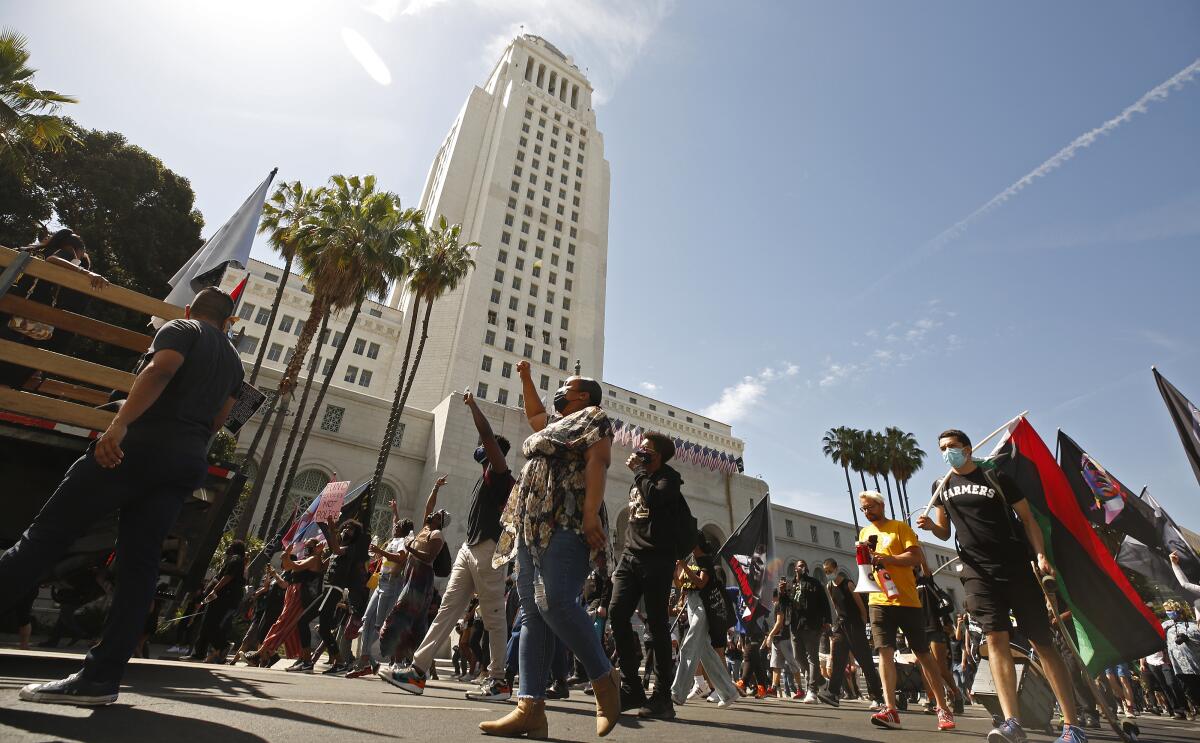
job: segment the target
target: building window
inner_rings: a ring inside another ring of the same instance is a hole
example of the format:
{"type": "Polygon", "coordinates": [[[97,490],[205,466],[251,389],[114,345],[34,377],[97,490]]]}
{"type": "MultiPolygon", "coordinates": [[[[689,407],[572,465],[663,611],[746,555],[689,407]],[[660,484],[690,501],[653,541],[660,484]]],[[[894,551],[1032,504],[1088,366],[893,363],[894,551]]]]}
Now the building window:
{"type": "Polygon", "coordinates": [[[354,366],[348,366],[346,372],[344,376],[344,381],[349,383],[353,383],[357,380],[358,368],[354,366]]]}
{"type": "Polygon", "coordinates": [[[568,369],[568,361],[567,357],[560,357],[559,362],[559,369],[565,371],[568,369]]]}
{"type": "Polygon", "coordinates": [[[671,410],[668,410],[668,417],[672,418],[676,417],[675,411],[671,410]]]}
{"type": "Polygon", "coordinates": [[[366,339],[360,338],[355,340],[353,347],[353,353],[356,355],[362,355],[365,353],[366,345],[366,339]]]}
{"type": "Polygon", "coordinates": [[[513,368],[511,362],[503,362],[501,372],[501,376],[505,378],[511,378],[513,368]]]}
{"type": "Polygon", "coordinates": [[[485,333],[485,343],[488,345],[495,345],[495,332],[491,330],[487,330],[485,333]]]}
{"type": "Polygon", "coordinates": [[[794,522],[790,519],[785,519],[785,535],[790,538],[794,538],[794,522]]]}
{"type": "Polygon", "coordinates": [[[571,291],[573,287],[573,280],[569,278],[564,280],[564,289],[567,291],[571,291]]]}
{"type": "Polygon", "coordinates": [[[509,304],[509,309],[513,311],[517,311],[519,307],[519,301],[517,297],[513,296],[514,297],[510,297],[509,304]]]}
{"type": "Polygon", "coordinates": [[[278,343],[272,343],[267,354],[267,358],[269,361],[276,362],[281,358],[283,351],[283,346],[278,343]]]}
{"type": "Polygon", "coordinates": [[[368,347],[367,354],[366,354],[369,359],[377,359],[380,349],[379,343],[371,342],[368,347]]]}
{"type": "Polygon", "coordinates": [[[494,311],[488,311],[488,317],[487,322],[491,325],[497,325],[497,313],[494,311]]]}
{"type": "Polygon", "coordinates": [[[549,377],[546,375],[540,375],[540,388],[543,390],[549,390],[549,377]]]}
{"type": "Polygon", "coordinates": [[[343,343],[344,333],[340,331],[336,331],[333,335],[331,342],[331,346],[338,347],[343,343]]]}
{"type": "Polygon", "coordinates": [[[487,399],[488,389],[488,385],[483,382],[479,382],[477,387],[477,391],[476,396],[480,399],[487,399]]]}
{"type": "Polygon", "coordinates": [[[269,272],[264,272],[264,278],[269,282],[275,283],[279,281],[280,277],[279,275],[269,272]]]}
{"type": "Polygon", "coordinates": [[[841,548],[841,533],[834,530],[833,534],[834,544],[835,548],[841,548]]]}
{"type": "Polygon", "coordinates": [[[255,306],[247,303],[243,303],[239,311],[238,315],[241,319],[249,321],[254,317],[255,306]]]}
{"type": "Polygon", "coordinates": [[[568,330],[569,322],[569,318],[563,317],[560,324],[562,330],[568,330]]]}
{"type": "Polygon", "coordinates": [[[326,359],[323,365],[322,374],[324,376],[329,376],[332,372],[334,368],[334,363],[332,359],[326,359]]]}
{"type": "Polygon", "coordinates": [[[571,302],[570,297],[563,297],[563,310],[570,310],[571,302]]]}
{"type": "Polygon", "coordinates": [[[515,269],[519,271],[524,269],[524,259],[519,257],[518,257],[514,263],[515,269]]]}
{"type": "Polygon", "coordinates": [[[282,332],[290,332],[294,322],[294,318],[290,316],[284,315],[279,322],[278,329],[282,332]]]}
{"type": "Polygon", "coordinates": [[[507,405],[508,399],[508,390],[502,388],[497,391],[496,403],[503,405],[507,405]]]}
{"type": "Polygon", "coordinates": [[[346,408],[332,405],[327,405],[320,426],[321,430],[332,432],[338,432],[342,423],[346,408]]]}
{"type": "Polygon", "coordinates": [[[693,423],[694,422],[692,417],[691,416],[687,416],[686,418],[686,422],[691,423],[693,423]]]}
{"type": "Polygon", "coordinates": [[[253,337],[244,335],[239,338],[237,347],[240,353],[253,354],[256,350],[260,339],[253,337]]]}
{"type": "Polygon", "coordinates": [[[505,339],[504,347],[505,351],[510,353],[514,351],[514,339],[510,337],[505,339]]]}
{"type": "Polygon", "coordinates": [[[259,308],[255,320],[255,324],[265,325],[268,323],[271,314],[269,309],[265,308],[259,308]]]}
{"type": "Polygon", "coordinates": [[[508,255],[507,251],[501,249],[498,253],[498,261],[501,263],[506,263],[508,255]]]}
{"type": "Polygon", "coordinates": [[[551,363],[551,353],[547,350],[542,350],[541,363],[548,365],[551,363]]]}
{"type": "Polygon", "coordinates": [[[500,269],[496,269],[494,276],[494,281],[498,283],[503,283],[504,279],[504,272],[500,269]]]}
{"type": "Polygon", "coordinates": [[[531,359],[533,352],[533,347],[529,344],[525,344],[523,349],[523,353],[522,355],[526,358],[531,359]]]}
{"type": "Polygon", "coordinates": [[[492,367],[492,358],[486,355],[482,357],[482,363],[481,367],[484,372],[490,372],[492,367]]]}
{"type": "Polygon", "coordinates": [[[512,318],[506,318],[506,329],[510,332],[515,332],[515,320],[512,318]]]}
{"type": "Polygon", "coordinates": [[[369,370],[362,370],[358,383],[361,386],[365,388],[370,386],[371,381],[372,377],[372,372],[369,370]]]}
{"type": "Polygon", "coordinates": [[[818,527],[815,525],[810,525],[810,534],[811,540],[814,544],[819,543],[818,527]]]}
{"type": "Polygon", "coordinates": [[[490,301],[495,304],[499,304],[501,297],[501,291],[498,289],[492,289],[490,301]]]}
{"type": "Polygon", "coordinates": [[[503,231],[501,237],[501,242],[505,244],[510,244],[511,240],[511,235],[508,231],[503,231]]]}

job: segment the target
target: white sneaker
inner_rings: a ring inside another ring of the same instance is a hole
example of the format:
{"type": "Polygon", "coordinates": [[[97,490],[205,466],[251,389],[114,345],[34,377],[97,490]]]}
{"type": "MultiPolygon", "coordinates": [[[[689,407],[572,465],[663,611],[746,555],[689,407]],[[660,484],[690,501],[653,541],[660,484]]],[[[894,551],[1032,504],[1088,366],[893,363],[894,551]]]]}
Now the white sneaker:
{"type": "Polygon", "coordinates": [[[717,705],[717,709],[727,709],[733,706],[735,702],[731,699],[732,700],[718,700],[717,705]]]}
{"type": "Polygon", "coordinates": [[[820,703],[815,693],[809,690],[805,697],[801,701],[805,704],[810,704],[815,705],[820,703]]]}
{"type": "Polygon", "coordinates": [[[693,699],[697,697],[706,697],[713,693],[714,689],[708,688],[707,684],[696,683],[688,694],[687,699],[693,699]]]}
{"type": "Polygon", "coordinates": [[[711,703],[715,702],[719,702],[720,700],[718,696],[714,690],[713,692],[706,697],[705,701],[711,703]]]}
{"type": "Polygon", "coordinates": [[[883,710],[883,705],[879,702],[875,701],[871,701],[868,707],[869,711],[875,712],[883,710]]]}

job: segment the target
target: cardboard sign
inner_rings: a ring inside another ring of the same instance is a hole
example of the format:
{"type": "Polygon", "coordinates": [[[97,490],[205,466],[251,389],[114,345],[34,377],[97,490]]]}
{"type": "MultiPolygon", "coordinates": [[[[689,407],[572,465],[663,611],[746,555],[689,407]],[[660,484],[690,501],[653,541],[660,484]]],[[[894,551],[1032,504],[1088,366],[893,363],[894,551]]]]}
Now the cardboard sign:
{"type": "Polygon", "coordinates": [[[313,518],[314,522],[322,523],[331,518],[335,520],[339,519],[346,495],[349,489],[350,481],[329,482],[320,495],[320,501],[313,518]]]}
{"type": "Polygon", "coordinates": [[[236,435],[240,430],[258,411],[266,401],[266,395],[249,383],[243,382],[237,396],[236,401],[224,425],[227,430],[236,435]]]}

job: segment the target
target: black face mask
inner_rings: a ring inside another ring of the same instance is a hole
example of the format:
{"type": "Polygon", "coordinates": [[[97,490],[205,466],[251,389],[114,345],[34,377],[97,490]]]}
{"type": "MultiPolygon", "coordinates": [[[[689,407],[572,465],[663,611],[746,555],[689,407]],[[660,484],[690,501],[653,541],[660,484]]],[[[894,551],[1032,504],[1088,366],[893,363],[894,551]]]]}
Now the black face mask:
{"type": "Polygon", "coordinates": [[[487,461],[487,454],[485,448],[481,445],[475,449],[473,456],[475,462],[482,465],[483,463],[487,461]]]}
{"type": "Polygon", "coordinates": [[[570,401],[567,398],[567,391],[561,389],[556,391],[553,400],[553,405],[556,411],[561,414],[570,401]]]}

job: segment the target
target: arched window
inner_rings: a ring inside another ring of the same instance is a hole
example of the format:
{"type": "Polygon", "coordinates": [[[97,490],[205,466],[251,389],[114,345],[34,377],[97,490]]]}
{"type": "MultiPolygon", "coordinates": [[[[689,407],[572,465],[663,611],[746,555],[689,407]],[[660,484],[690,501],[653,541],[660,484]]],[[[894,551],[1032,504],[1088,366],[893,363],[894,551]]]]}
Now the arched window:
{"type": "Polygon", "coordinates": [[[549,78],[548,88],[548,92],[552,95],[556,95],[557,81],[557,71],[551,71],[549,78]]]}
{"type": "Polygon", "coordinates": [[[579,89],[578,85],[572,85],[571,94],[571,104],[572,108],[578,108],[578,97],[579,89]]]}
{"type": "Polygon", "coordinates": [[[531,81],[534,67],[534,60],[531,55],[527,60],[525,71],[525,81],[531,81]]]}
{"type": "Polygon", "coordinates": [[[395,489],[385,483],[381,483],[373,505],[373,512],[369,526],[370,534],[375,538],[382,537],[386,540],[391,538],[392,515],[389,503],[395,499],[399,508],[403,509],[395,489]]]}
{"type": "Polygon", "coordinates": [[[281,521],[286,522],[293,518],[293,514],[307,507],[311,502],[325,487],[330,482],[330,478],[318,469],[306,469],[297,474],[288,495],[288,501],[281,513],[281,521]]]}
{"type": "Polygon", "coordinates": [[[545,64],[538,64],[536,84],[540,89],[544,85],[545,69],[545,64]]]}

